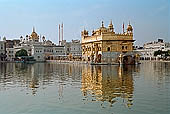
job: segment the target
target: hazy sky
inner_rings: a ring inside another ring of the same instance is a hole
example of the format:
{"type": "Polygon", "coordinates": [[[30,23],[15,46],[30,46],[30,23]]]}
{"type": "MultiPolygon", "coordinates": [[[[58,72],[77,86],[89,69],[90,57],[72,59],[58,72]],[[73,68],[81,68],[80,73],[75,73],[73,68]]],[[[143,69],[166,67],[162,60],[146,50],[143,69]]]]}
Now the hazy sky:
{"type": "Polygon", "coordinates": [[[85,28],[91,33],[92,30],[100,27],[103,19],[105,26],[109,26],[108,25],[112,19],[114,26],[116,32],[122,32],[122,23],[124,22],[126,27],[130,19],[130,21],[134,29],[134,39],[136,40],[136,44],[142,44],[148,41],[157,40],[157,38],[164,38],[165,41],[170,41],[170,0],[0,0],[0,37],[6,36],[8,40],[9,39],[19,38],[22,34],[24,36],[27,34],[31,34],[33,25],[35,26],[36,32],[40,35],[45,35],[47,39],[49,39],[58,44],[58,24],[64,23],[64,39],[71,41],[73,39],[81,39],[81,30],[85,28]]]}

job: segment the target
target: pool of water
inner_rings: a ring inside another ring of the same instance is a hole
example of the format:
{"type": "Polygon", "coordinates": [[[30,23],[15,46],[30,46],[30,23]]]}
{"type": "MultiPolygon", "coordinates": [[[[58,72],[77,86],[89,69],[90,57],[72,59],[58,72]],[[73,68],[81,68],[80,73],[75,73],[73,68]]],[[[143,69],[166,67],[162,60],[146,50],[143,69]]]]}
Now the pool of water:
{"type": "Polygon", "coordinates": [[[170,63],[162,62],[143,62],[142,64],[134,66],[105,66],[107,65],[99,66],[93,66],[81,64],[70,64],[48,63],[22,64],[24,63],[0,63],[0,114],[166,114],[170,113],[170,63]]]}

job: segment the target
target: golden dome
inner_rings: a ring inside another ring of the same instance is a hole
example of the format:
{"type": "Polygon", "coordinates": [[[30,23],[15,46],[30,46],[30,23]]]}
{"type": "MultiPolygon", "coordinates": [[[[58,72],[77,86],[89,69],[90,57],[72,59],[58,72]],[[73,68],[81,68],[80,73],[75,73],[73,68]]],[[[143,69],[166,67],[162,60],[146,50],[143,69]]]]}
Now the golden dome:
{"type": "Polygon", "coordinates": [[[38,39],[38,35],[35,31],[34,27],[33,26],[33,31],[31,35],[31,38],[34,39],[38,39]]]}
{"type": "Polygon", "coordinates": [[[110,23],[108,26],[109,28],[113,28],[112,19],[110,23]]]}
{"type": "Polygon", "coordinates": [[[127,31],[133,31],[133,29],[131,25],[129,24],[127,28],[127,31]]]}
{"type": "Polygon", "coordinates": [[[102,31],[102,29],[106,29],[106,27],[104,27],[104,23],[103,20],[100,28],[102,31]]]}
{"type": "Polygon", "coordinates": [[[31,37],[34,38],[38,38],[38,36],[36,32],[32,32],[31,37]]]}

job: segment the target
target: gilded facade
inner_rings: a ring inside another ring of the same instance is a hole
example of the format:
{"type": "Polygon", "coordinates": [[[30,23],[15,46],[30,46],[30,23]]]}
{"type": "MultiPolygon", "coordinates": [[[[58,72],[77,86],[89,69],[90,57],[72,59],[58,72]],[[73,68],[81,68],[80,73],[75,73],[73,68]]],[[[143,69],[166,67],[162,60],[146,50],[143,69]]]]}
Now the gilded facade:
{"type": "Polygon", "coordinates": [[[89,35],[88,31],[84,29],[81,33],[82,39],[82,57],[84,61],[90,61],[93,63],[108,63],[112,64],[117,63],[134,63],[135,57],[135,56],[133,53],[133,42],[136,40],[133,40],[133,28],[129,21],[129,23],[127,27],[126,32],[124,30],[124,23],[123,26],[123,33],[115,33],[113,25],[112,22],[112,20],[108,26],[109,27],[105,27],[103,21],[102,22],[101,27],[96,30],[93,30],[91,35],[89,35]]]}

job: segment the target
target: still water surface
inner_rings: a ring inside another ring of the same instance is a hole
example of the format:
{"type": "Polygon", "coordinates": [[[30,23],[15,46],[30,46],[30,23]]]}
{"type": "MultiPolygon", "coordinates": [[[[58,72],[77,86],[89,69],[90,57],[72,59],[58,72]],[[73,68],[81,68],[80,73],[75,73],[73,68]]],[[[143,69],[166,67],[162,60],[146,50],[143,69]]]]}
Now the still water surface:
{"type": "Polygon", "coordinates": [[[157,62],[143,62],[142,64],[135,66],[95,66],[76,64],[78,65],[72,64],[44,63],[29,64],[15,63],[0,63],[0,114],[166,114],[170,113],[170,63],[157,62]]]}

